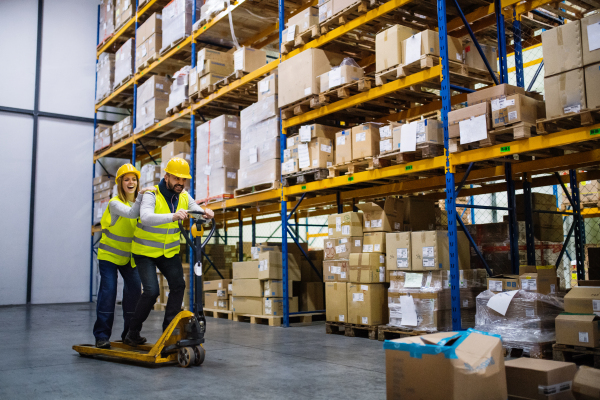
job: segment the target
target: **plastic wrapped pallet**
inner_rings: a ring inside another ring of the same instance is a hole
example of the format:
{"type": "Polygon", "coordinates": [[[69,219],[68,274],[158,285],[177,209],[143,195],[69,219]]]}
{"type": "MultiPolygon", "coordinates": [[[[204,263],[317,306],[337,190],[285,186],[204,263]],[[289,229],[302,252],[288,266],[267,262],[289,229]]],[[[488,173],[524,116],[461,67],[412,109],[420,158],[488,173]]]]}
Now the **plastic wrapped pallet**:
{"type": "Polygon", "coordinates": [[[142,187],[147,187],[156,185],[161,181],[160,165],[156,164],[147,164],[142,167],[140,173],[140,183],[139,187],[144,188],[142,187]]]}
{"type": "Polygon", "coordinates": [[[116,30],[120,29],[126,22],[130,20],[135,13],[136,8],[135,7],[135,3],[132,3],[132,0],[115,0],[115,24],[116,30]]]}
{"type": "Polygon", "coordinates": [[[227,2],[222,0],[207,0],[201,8],[201,17],[194,26],[194,30],[199,29],[202,23],[206,23],[210,21],[214,15],[226,9],[227,7],[227,2]]]}
{"type": "Polygon", "coordinates": [[[259,101],[244,109],[240,113],[241,130],[243,131],[251,126],[274,116],[278,116],[279,112],[277,104],[277,96],[270,96],[260,101],[259,101]]]}
{"type": "Polygon", "coordinates": [[[278,181],[280,177],[280,159],[273,159],[255,163],[247,168],[241,169],[238,172],[238,188],[245,188],[278,181]]]}
{"type": "Polygon", "coordinates": [[[133,43],[133,39],[128,39],[123,45],[116,53],[115,62],[114,83],[113,88],[115,88],[134,74],[134,65],[135,53],[133,43]]]}
{"type": "Polygon", "coordinates": [[[115,7],[114,0],[102,0],[100,4],[100,10],[99,33],[99,40],[101,44],[107,39],[114,33],[115,29],[115,7]]]}
{"type": "MultiPolygon", "coordinates": [[[[192,30],[193,4],[193,0],[173,0],[162,10],[162,39],[163,43],[161,51],[168,48],[174,43],[182,39],[187,37],[191,34],[192,30]]],[[[198,3],[196,12],[200,11],[198,3]]]]}
{"type": "Polygon", "coordinates": [[[173,75],[173,81],[170,87],[169,99],[168,110],[181,104],[188,99],[189,75],[191,68],[190,66],[185,66],[182,68],[173,75]]]}
{"type": "Polygon", "coordinates": [[[196,197],[201,200],[208,201],[220,198],[231,198],[237,185],[237,172],[239,168],[240,140],[239,117],[230,115],[223,115],[205,123],[197,128],[197,135],[198,141],[197,145],[196,172],[196,197]]]}
{"type": "Polygon", "coordinates": [[[522,348],[526,350],[542,343],[555,340],[555,319],[564,309],[564,302],[561,297],[554,295],[547,295],[521,290],[496,294],[486,289],[476,298],[476,329],[501,335],[505,346],[510,347],[522,348]]]}
{"type": "Polygon", "coordinates": [[[153,76],[137,88],[137,102],[138,106],[136,110],[136,132],[141,131],[161,120],[166,118],[166,111],[169,101],[170,82],[168,78],[161,76],[153,76]]]}
{"type": "Polygon", "coordinates": [[[102,53],[98,59],[97,68],[97,79],[96,102],[98,102],[107,96],[112,92],[115,74],[115,55],[107,53],[102,53]]]}
{"type": "Polygon", "coordinates": [[[241,147],[245,148],[270,139],[270,138],[279,136],[279,117],[272,117],[241,130],[241,147]]]}

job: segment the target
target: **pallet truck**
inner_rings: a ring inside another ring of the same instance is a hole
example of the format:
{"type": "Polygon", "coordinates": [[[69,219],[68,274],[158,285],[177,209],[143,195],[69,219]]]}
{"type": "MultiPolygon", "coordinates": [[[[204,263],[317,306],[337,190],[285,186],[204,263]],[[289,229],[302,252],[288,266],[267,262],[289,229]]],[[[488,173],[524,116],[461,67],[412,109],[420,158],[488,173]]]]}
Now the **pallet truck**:
{"type": "MultiPolygon", "coordinates": [[[[202,364],[205,358],[205,350],[203,346],[206,327],[206,320],[203,310],[203,294],[202,271],[201,265],[195,264],[192,283],[194,290],[194,313],[184,310],[177,314],[155,344],[145,344],[134,347],[126,345],[121,340],[112,342],[110,349],[100,349],[91,344],[76,345],[71,347],[83,357],[102,357],[125,360],[157,365],[177,361],[181,367],[198,366],[202,364]]],[[[203,212],[188,211],[188,216],[195,221],[190,233],[194,241],[184,233],[187,244],[194,250],[197,260],[201,260],[202,251],[213,235],[216,228],[216,222],[212,218],[212,227],[206,239],[202,240],[204,232],[203,226],[207,221],[202,218],[203,212]]],[[[185,232],[180,220],[179,225],[181,232],[185,232]]]]}

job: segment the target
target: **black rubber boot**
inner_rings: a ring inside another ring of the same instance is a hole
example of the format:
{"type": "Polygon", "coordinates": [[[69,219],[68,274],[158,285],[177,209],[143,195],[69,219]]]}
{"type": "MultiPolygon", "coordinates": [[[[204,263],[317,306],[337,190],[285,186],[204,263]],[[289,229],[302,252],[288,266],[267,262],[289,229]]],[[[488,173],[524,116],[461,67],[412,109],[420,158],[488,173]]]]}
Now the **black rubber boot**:
{"type": "Polygon", "coordinates": [[[96,342],[95,346],[98,348],[103,349],[108,349],[111,347],[110,342],[109,340],[105,339],[97,339],[96,342]]]}
{"type": "Polygon", "coordinates": [[[135,347],[142,344],[146,343],[146,338],[140,336],[140,331],[134,331],[130,330],[126,336],[123,341],[126,345],[135,347]]]}

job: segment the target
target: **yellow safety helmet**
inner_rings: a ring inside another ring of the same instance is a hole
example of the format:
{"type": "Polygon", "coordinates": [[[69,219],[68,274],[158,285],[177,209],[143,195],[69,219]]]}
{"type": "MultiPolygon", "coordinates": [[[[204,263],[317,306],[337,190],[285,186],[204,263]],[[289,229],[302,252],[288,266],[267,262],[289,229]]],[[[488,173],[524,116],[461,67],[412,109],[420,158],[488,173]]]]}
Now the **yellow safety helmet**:
{"type": "Polygon", "coordinates": [[[179,178],[191,179],[190,170],[189,164],[182,158],[178,157],[173,157],[168,163],[164,171],[179,178]]]}
{"type": "Polygon", "coordinates": [[[132,164],[128,163],[123,165],[119,168],[117,172],[116,179],[117,180],[122,176],[128,173],[134,173],[139,181],[140,179],[140,173],[132,164]]]}

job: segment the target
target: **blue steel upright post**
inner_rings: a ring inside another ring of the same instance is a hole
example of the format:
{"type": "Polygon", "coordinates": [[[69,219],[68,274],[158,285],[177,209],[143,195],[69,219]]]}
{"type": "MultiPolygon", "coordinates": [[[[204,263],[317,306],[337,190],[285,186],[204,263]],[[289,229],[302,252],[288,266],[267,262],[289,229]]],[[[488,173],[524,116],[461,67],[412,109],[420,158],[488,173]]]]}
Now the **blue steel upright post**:
{"type": "Polygon", "coordinates": [[[450,76],[449,72],[448,51],[447,26],[446,9],[446,0],[437,0],[437,6],[440,52],[442,67],[442,78],[440,94],[442,98],[442,110],[441,114],[444,132],[444,142],[446,161],[445,173],[446,183],[446,205],[448,225],[449,254],[450,264],[451,305],[452,310],[452,329],[456,331],[462,329],[461,320],[459,276],[458,251],[456,217],[455,188],[455,178],[448,148],[449,141],[448,122],[448,114],[451,108],[450,76]]]}
{"type": "Polygon", "coordinates": [[[516,83],[517,87],[525,88],[524,75],[522,44],[521,17],[522,16],[516,14],[516,6],[513,10],[513,30],[514,52],[516,83]]]}
{"type": "Polygon", "coordinates": [[[571,193],[571,197],[573,208],[573,221],[575,245],[575,256],[578,280],[585,280],[584,258],[585,236],[585,229],[582,216],[581,217],[580,202],[580,197],[577,178],[577,170],[571,169],[569,173],[571,193]]]}
{"type": "MultiPolygon", "coordinates": [[[[89,297],[89,301],[92,302],[93,300],[93,278],[94,274],[93,267],[94,245],[94,233],[91,236],[90,263],[90,278],[89,297]]],[[[92,186],[91,226],[94,227],[94,191],[92,186]]],[[[100,13],[100,5],[98,5],[97,30],[97,47],[99,43],[99,35],[100,13]]],[[[96,99],[97,93],[97,67],[98,59],[96,55],[95,70],[95,94],[94,99],[96,99]]],[[[97,111],[95,111],[94,116],[94,126],[93,135],[95,135],[97,124],[97,111]]],[[[93,150],[93,154],[95,151],[95,140],[92,140],[93,150]]],[[[95,162],[92,174],[92,178],[96,177],[95,176],[95,162]]]]}
{"type": "Polygon", "coordinates": [[[495,8],[496,20],[497,28],[498,48],[498,52],[500,75],[500,83],[508,83],[507,51],[506,42],[506,36],[504,20],[504,16],[502,13],[501,0],[494,0],[495,8]]]}
{"type": "MultiPolygon", "coordinates": [[[[190,182],[190,188],[189,193],[193,199],[195,196],[195,137],[196,133],[195,126],[195,115],[193,111],[191,112],[190,141],[190,172],[191,177],[190,182]]],[[[190,270],[189,274],[190,278],[190,299],[189,303],[191,312],[194,312],[194,287],[193,282],[195,282],[194,275],[194,250],[189,246],[189,266],[190,270]]],[[[191,49],[192,54],[191,57],[191,67],[192,69],[196,67],[196,45],[195,38],[192,38],[191,49]]],[[[194,25],[196,21],[196,0],[193,0],[192,19],[192,25],[194,25]]],[[[192,221],[190,219],[190,233],[193,225],[192,221]]],[[[197,261],[202,262],[202,259],[197,261]]]]}
{"type": "MultiPolygon", "coordinates": [[[[283,307],[283,327],[289,327],[289,323],[288,272],[288,254],[287,243],[288,239],[287,226],[287,198],[283,196],[283,190],[281,193],[281,226],[282,248],[282,263],[283,307]]],[[[279,48],[281,48],[283,30],[285,25],[285,7],[284,0],[278,0],[278,13],[279,19],[278,23],[279,37],[279,48]]],[[[283,161],[284,158],[284,152],[286,148],[286,139],[281,124],[281,110],[279,114],[280,132],[280,156],[283,161]]],[[[280,63],[282,60],[282,56],[280,52],[280,63]]]]}
{"type": "Polygon", "coordinates": [[[523,197],[524,201],[525,223],[526,246],[527,254],[527,265],[536,265],[534,232],[533,219],[532,194],[531,189],[530,177],[527,173],[523,173],[523,197]]]}

